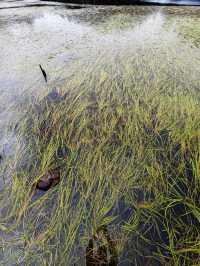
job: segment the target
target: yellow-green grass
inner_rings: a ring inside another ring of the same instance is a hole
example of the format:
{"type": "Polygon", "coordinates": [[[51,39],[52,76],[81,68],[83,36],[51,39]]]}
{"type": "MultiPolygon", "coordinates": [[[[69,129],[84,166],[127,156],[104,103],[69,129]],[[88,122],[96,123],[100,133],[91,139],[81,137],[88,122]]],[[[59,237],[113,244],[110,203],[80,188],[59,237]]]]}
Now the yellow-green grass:
{"type": "Polygon", "coordinates": [[[199,265],[200,241],[200,209],[199,198],[200,181],[199,177],[200,117],[199,81],[190,78],[189,67],[176,60],[176,71],[174,75],[166,71],[167,62],[163,60],[157,61],[149,52],[144,63],[136,57],[127,57],[115,64],[111,61],[108,65],[101,57],[96,63],[80,69],[68,79],[64,87],[60,89],[57,100],[40,99],[26,108],[23,118],[16,129],[16,133],[21,144],[16,156],[15,169],[11,184],[1,194],[0,203],[3,209],[0,225],[0,229],[6,237],[2,238],[0,247],[3,254],[2,265],[11,265],[17,261],[20,265],[84,265],[85,249],[91,236],[102,225],[107,225],[118,252],[122,265],[199,265]],[[32,199],[34,184],[49,170],[59,166],[62,178],[58,185],[37,198],[32,199]]]}
{"type": "Polygon", "coordinates": [[[189,18],[183,24],[180,30],[183,35],[187,40],[191,40],[191,42],[195,44],[195,46],[199,47],[200,45],[200,29],[199,24],[195,19],[189,18]]]}

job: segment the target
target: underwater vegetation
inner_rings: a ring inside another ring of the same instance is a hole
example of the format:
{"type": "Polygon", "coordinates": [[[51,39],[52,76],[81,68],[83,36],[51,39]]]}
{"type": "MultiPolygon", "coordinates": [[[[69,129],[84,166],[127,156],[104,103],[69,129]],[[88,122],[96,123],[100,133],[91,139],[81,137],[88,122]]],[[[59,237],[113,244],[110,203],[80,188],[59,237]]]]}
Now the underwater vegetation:
{"type": "MultiPolygon", "coordinates": [[[[104,64],[104,69],[93,65],[71,77],[63,88],[53,90],[43,98],[37,99],[28,105],[21,120],[15,127],[15,132],[21,145],[15,157],[15,172],[10,183],[1,194],[1,220],[0,229],[5,236],[1,241],[2,261],[7,265],[16,260],[27,265],[82,265],[91,260],[96,260],[100,253],[104,260],[95,265],[199,265],[200,257],[200,197],[199,160],[200,140],[199,121],[200,113],[199,80],[188,80],[188,83],[182,83],[182,71],[169,79],[168,73],[159,71],[166,62],[159,62],[159,68],[154,67],[149,57],[145,64],[145,72],[140,79],[141,68],[132,67],[136,59],[128,58],[124,63],[109,65],[104,64]],[[114,264],[109,264],[109,258],[114,257],[114,264]],[[88,252],[93,255],[88,257],[88,252]]],[[[182,70],[187,77],[187,68],[181,67],[182,70]]]]}
{"type": "MultiPolygon", "coordinates": [[[[49,88],[45,95],[34,92],[18,104],[16,109],[20,114],[20,119],[10,122],[9,129],[15,135],[16,148],[5,165],[4,153],[0,159],[1,173],[6,173],[0,195],[0,259],[2,265],[37,265],[41,266],[92,265],[183,266],[200,265],[200,96],[200,68],[198,38],[198,27],[191,23],[198,23],[197,12],[193,10],[195,18],[182,21],[181,12],[186,17],[186,9],[164,9],[163,14],[173,13],[171,21],[165,20],[165,16],[160,12],[152,14],[152,8],[146,21],[142,16],[133,19],[132,13],[124,14],[115,9],[115,19],[108,13],[101,29],[99,21],[93,22],[98,37],[90,51],[87,46],[83,51],[87,54],[81,62],[71,64],[65,84],[54,89],[49,88]],[[186,30],[196,38],[185,35],[186,30]],[[99,41],[103,36],[105,41],[99,41]]],[[[86,11],[88,16],[96,17],[96,13],[86,11]]],[[[45,75],[47,82],[51,73],[45,75]]],[[[103,17],[100,8],[99,17],[103,17]]]]}
{"type": "Polygon", "coordinates": [[[186,20],[181,29],[181,31],[182,33],[185,38],[192,41],[196,47],[199,47],[200,45],[200,30],[199,23],[193,19],[193,20],[189,18],[187,22],[186,20]]]}

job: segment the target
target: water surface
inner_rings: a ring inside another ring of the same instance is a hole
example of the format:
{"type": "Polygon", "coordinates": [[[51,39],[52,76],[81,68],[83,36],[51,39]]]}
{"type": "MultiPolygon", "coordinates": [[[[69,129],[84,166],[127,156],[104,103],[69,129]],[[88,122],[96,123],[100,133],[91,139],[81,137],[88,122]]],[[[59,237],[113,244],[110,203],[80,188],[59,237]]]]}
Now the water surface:
{"type": "MultiPolygon", "coordinates": [[[[142,69],[141,73],[146,72],[151,82],[162,72],[166,79],[173,79],[181,86],[190,89],[199,89],[200,63],[200,45],[198,31],[200,23],[200,7],[194,7],[119,6],[86,6],[71,8],[62,3],[46,2],[34,0],[14,1],[1,1],[0,6],[0,57],[1,61],[0,68],[0,123],[1,127],[0,134],[0,153],[4,157],[1,170],[0,189],[13,173],[15,165],[15,153],[17,146],[17,139],[10,124],[13,120],[17,123],[23,113],[23,105],[28,104],[37,97],[43,98],[54,87],[64,87],[71,77],[82,70],[83,74],[88,71],[93,71],[97,68],[102,69],[110,64],[121,64],[130,58],[135,58],[133,68],[142,69]],[[48,85],[44,81],[39,68],[40,63],[46,71],[48,78],[48,85]]],[[[142,74],[138,78],[138,82],[143,82],[142,74]]]]}
{"type": "MultiPolygon", "coordinates": [[[[150,78],[158,76],[160,72],[165,73],[167,79],[173,79],[189,89],[198,88],[200,72],[200,41],[199,37],[200,13],[200,7],[168,7],[146,6],[71,6],[61,3],[32,0],[22,0],[14,1],[3,0],[0,4],[0,57],[1,61],[0,68],[0,138],[0,154],[5,158],[14,156],[17,141],[11,129],[11,121],[16,123],[23,111],[23,104],[28,104],[38,97],[42,98],[54,87],[63,87],[80,69],[83,73],[89,71],[95,72],[96,67],[103,69],[106,64],[121,64],[130,58],[135,58],[135,64],[133,68],[141,69],[143,74],[145,69],[150,78]],[[39,68],[40,63],[47,72],[48,83],[46,84],[39,68]]],[[[142,81],[142,75],[138,80],[142,81]]]]}

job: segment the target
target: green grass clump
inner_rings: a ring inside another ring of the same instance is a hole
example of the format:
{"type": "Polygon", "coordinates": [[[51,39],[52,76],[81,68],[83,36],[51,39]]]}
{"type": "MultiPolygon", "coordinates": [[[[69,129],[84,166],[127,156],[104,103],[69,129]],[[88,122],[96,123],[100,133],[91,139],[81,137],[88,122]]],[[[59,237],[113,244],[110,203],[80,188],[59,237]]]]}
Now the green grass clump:
{"type": "Polygon", "coordinates": [[[200,45],[200,29],[198,20],[192,19],[187,19],[183,24],[180,29],[180,33],[181,32],[185,39],[189,40],[197,47],[199,47],[200,45]]]}
{"type": "Polygon", "coordinates": [[[182,66],[169,78],[170,73],[165,71],[166,61],[156,61],[149,52],[145,62],[136,68],[138,58],[126,58],[118,64],[106,64],[101,58],[96,64],[80,71],[70,78],[64,88],[60,89],[58,97],[54,99],[47,97],[36,99],[35,103],[27,107],[24,117],[17,127],[17,134],[21,145],[16,156],[15,173],[12,178],[11,186],[5,188],[0,200],[4,215],[0,223],[0,229],[7,236],[1,241],[2,259],[4,265],[12,265],[12,261],[28,265],[84,265],[85,250],[91,236],[103,225],[107,225],[112,238],[115,242],[120,262],[125,265],[199,265],[200,245],[200,212],[199,197],[200,181],[199,177],[200,121],[200,100],[198,94],[199,83],[189,79],[188,66],[182,66]],[[42,195],[33,198],[33,186],[46,172],[56,168],[60,170],[61,180],[59,184],[42,195]]]}

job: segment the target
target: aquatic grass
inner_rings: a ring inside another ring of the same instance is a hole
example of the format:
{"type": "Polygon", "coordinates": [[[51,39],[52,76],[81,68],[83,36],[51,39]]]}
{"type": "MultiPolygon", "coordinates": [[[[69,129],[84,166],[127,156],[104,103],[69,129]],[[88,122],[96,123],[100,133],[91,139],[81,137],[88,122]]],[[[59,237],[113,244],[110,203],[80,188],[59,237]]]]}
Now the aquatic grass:
{"type": "MultiPolygon", "coordinates": [[[[173,57],[173,52],[157,59],[150,48],[146,57],[140,58],[142,51],[131,56],[119,51],[117,60],[112,58],[107,62],[102,56],[84,68],[81,65],[60,90],[57,98],[51,97],[51,92],[44,97],[35,99],[34,103],[26,106],[23,117],[16,127],[16,133],[20,143],[10,185],[6,186],[0,197],[2,210],[0,230],[7,234],[0,243],[0,252],[4,254],[2,261],[6,266],[14,260],[27,265],[84,265],[85,250],[91,237],[103,226],[107,226],[112,238],[116,243],[121,265],[195,265],[199,258],[199,139],[199,120],[200,108],[198,90],[200,83],[190,75],[189,58],[175,58],[175,74],[171,76],[171,70],[166,67],[173,57]],[[55,168],[59,169],[61,178],[60,183],[46,192],[40,194],[34,190],[34,185],[46,172],[55,168]],[[15,239],[11,234],[18,234],[15,239]],[[185,66],[184,59],[189,63],[185,66]]],[[[194,75],[199,73],[198,66],[194,75]]]]}
{"type": "Polygon", "coordinates": [[[199,47],[200,43],[200,35],[199,24],[198,20],[197,20],[190,18],[188,20],[184,21],[184,22],[180,28],[180,32],[184,37],[186,39],[192,41],[190,42],[194,44],[194,46],[199,47]]]}

